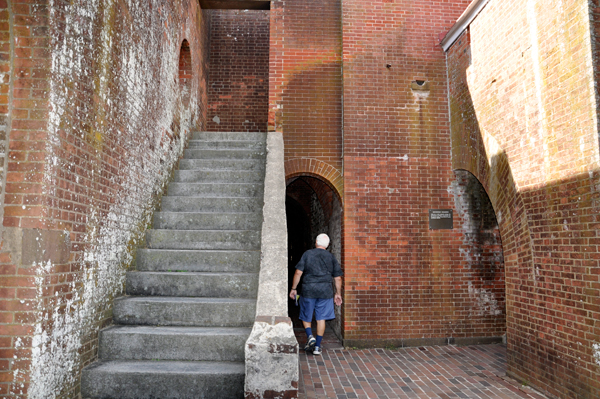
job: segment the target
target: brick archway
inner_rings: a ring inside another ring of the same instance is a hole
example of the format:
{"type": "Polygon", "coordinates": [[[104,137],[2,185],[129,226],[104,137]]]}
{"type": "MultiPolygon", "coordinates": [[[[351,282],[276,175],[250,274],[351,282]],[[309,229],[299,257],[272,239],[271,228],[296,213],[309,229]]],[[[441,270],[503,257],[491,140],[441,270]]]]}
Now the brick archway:
{"type": "Polygon", "coordinates": [[[297,158],[295,159],[287,160],[285,163],[285,172],[286,180],[288,181],[292,178],[299,176],[311,176],[316,177],[323,181],[332,188],[337,195],[343,206],[344,200],[344,190],[343,177],[339,170],[328,164],[320,160],[311,158],[297,158]]]}
{"type": "Polygon", "coordinates": [[[180,51],[179,64],[179,83],[183,101],[186,106],[189,104],[191,91],[191,84],[193,77],[191,50],[188,42],[185,38],[182,43],[180,51]]]}
{"type": "MultiPolygon", "coordinates": [[[[343,265],[342,259],[343,249],[343,207],[339,193],[332,183],[313,173],[299,173],[293,176],[288,176],[286,183],[286,214],[288,233],[288,280],[290,285],[295,270],[295,266],[304,252],[309,249],[314,248],[315,237],[322,232],[328,234],[331,240],[329,249],[343,265]]],[[[328,323],[330,328],[338,338],[342,339],[343,316],[341,308],[336,308],[336,318],[328,323]]],[[[289,306],[290,316],[296,325],[300,327],[297,315],[297,307],[289,306]]]]}

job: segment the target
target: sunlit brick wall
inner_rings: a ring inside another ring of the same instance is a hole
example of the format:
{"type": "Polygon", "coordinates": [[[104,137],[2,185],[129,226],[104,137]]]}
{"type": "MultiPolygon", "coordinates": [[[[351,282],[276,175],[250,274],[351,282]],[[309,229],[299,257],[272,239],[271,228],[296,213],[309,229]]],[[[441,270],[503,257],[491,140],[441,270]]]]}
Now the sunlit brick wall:
{"type": "Polygon", "coordinates": [[[598,227],[600,206],[600,167],[598,147],[598,111],[594,72],[597,77],[597,29],[598,3],[581,0],[555,1],[530,1],[491,1],[448,52],[453,168],[470,170],[482,182],[489,194],[498,217],[506,265],[508,371],[511,376],[560,398],[600,398],[600,240],[598,227]]]}

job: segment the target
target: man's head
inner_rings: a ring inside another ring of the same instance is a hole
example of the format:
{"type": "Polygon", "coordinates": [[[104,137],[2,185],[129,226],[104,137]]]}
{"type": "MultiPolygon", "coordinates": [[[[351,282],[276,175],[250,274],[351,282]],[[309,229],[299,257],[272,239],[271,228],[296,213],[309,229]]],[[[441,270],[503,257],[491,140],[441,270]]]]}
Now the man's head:
{"type": "Polygon", "coordinates": [[[323,233],[323,234],[318,235],[316,239],[316,246],[320,248],[326,249],[329,246],[330,240],[328,236],[328,235],[323,233]]]}

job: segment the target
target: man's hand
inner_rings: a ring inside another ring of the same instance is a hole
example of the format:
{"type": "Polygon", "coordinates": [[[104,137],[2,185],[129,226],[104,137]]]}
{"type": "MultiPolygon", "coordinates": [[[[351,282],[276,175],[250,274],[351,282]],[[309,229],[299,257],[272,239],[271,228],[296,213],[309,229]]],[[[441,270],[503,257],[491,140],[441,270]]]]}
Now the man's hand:
{"type": "Polygon", "coordinates": [[[293,286],[297,288],[301,278],[303,271],[296,269],[293,279],[292,285],[292,289],[290,292],[289,296],[292,300],[296,300],[297,293],[297,289],[293,289],[293,286]]]}
{"type": "Polygon", "coordinates": [[[341,306],[342,302],[342,298],[341,294],[342,290],[342,281],[341,277],[335,277],[334,280],[336,289],[334,299],[334,301],[337,306],[341,306]]]}
{"type": "Polygon", "coordinates": [[[341,306],[342,302],[343,302],[342,297],[340,294],[335,294],[334,299],[334,301],[337,306],[341,306]]]}

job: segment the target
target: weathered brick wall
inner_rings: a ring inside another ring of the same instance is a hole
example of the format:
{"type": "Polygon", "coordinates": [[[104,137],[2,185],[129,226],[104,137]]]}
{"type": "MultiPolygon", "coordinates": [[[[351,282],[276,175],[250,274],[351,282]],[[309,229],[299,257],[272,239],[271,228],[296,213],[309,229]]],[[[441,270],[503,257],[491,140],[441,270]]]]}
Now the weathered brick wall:
{"type": "Polygon", "coordinates": [[[209,116],[206,130],[213,131],[222,131],[243,132],[252,131],[267,132],[269,61],[269,11],[211,10],[211,34],[209,88],[209,116]]]}
{"type": "Polygon", "coordinates": [[[0,263],[2,295],[0,313],[1,376],[0,393],[3,397],[78,397],[80,369],[96,357],[98,329],[110,322],[112,299],[123,291],[125,270],[132,264],[135,247],[143,244],[143,232],[150,220],[151,213],[192,129],[205,127],[207,103],[208,20],[194,0],[130,2],[107,0],[63,1],[30,0],[9,2],[14,48],[9,52],[13,87],[8,93],[11,122],[0,263]],[[180,50],[185,39],[189,45],[189,54],[184,49],[180,72],[180,50]],[[193,64],[191,80],[185,76],[191,71],[185,65],[193,64]]]}
{"type": "Polygon", "coordinates": [[[593,82],[598,38],[590,35],[590,3],[592,7],[591,21],[597,21],[598,3],[581,0],[553,1],[510,1],[490,2],[448,53],[451,107],[452,157],[454,168],[469,170],[482,182],[490,196],[499,221],[506,266],[508,366],[512,376],[560,398],[598,398],[600,394],[600,241],[598,226],[600,206],[600,181],[598,139],[597,93],[593,82]]]}
{"type": "Polygon", "coordinates": [[[283,132],[285,143],[286,176],[312,174],[332,183],[339,193],[343,192],[342,169],[342,81],[341,56],[342,47],[341,10],[341,0],[311,0],[288,2],[277,0],[271,4],[271,27],[269,129],[283,132]]]}
{"type": "MultiPolygon", "coordinates": [[[[9,108],[9,95],[11,79],[11,71],[10,56],[11,52],[10,19],[10,10],[7,1],[0,1],[0,185],[0,203],[3,203],[8,145],[8,134],[10,123],[8,108],[9,108]]],[[[0,293],[0,298],[10,294],[10,291],[0,293]]],[[[0,206],[0,219],[2,216],[3,208],[0,206]]]]}
{"type": "Polygon", "coordinates": [[[344,203],[345,315],[345,339],[351,345],[412,345],[426,343],[466,342],[503,336],[505,328],[502,252],[497,242],[485,244],[495,234],[484,232],[477,214],[473,213],[473,199],[465,197],[464,180],[453,174],[448,118],[445,56],[439,45],[439,36],[451,27],[470,2],[387,1],[381,0],[366,5],[360,1],[343,1],[344,135],[344,203]],[[450,209],[454,211],[454,230],[429,230],[428,209],[450,209]]]}

